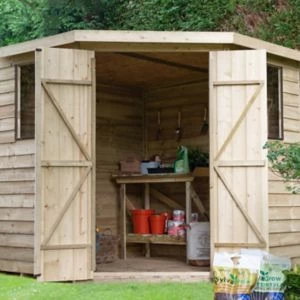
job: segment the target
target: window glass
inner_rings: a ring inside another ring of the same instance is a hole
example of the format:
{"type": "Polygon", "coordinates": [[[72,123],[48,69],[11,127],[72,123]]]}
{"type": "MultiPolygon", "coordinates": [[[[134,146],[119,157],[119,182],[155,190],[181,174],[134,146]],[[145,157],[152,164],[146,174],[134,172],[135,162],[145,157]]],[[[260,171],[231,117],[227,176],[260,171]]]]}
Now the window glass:
{"type": "Polygon", "coordinates": [[[21,139],[27,139],[34,138],[35,132],[35,90],[34,65],[27,65],[19,67],[20,73],[20,78],[19,76],[21,82],[19,86],[20,87],[20,91],[19,116],[20,120],[18,123],[20,127],[19,133],[21,139]]]}
{"type": "Polygon", "coordinates": [[[279,67],[268,65],[267,68],[267,88],[268,110],[268,139],[283,139],[283,118],[282,113],[283,115],[282,106],[282,69],[279,67]]]}

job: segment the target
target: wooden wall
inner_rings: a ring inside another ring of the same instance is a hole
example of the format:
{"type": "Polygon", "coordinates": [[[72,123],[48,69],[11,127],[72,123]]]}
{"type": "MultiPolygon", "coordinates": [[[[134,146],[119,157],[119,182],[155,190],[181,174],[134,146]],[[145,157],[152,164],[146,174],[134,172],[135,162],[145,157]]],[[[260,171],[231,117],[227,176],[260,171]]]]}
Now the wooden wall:
{"type": "MultiPolygon", "coordinates": [[[[146,127],[145,134],[147,142],[145,152],[148,158],[155,154],[159,154],[163,162],[172,163],[176,157],[176,150],[179,145],[198,147],[205,152],[209,152],[209,140],[208,131],[204,134],[200,132],[203,125],[205,107],[208,110],[208,79],[200,82],[181,85],[153,90],[147,92],[143,95],[145,102],[146,127]],[[178,125],[178,112],[181,112],[181,125],[183,129],[182,139],[177,142],[175,132],[178,125]],[[162,131],[159,140],[157,139],[158,121],[158,111],[160,114],[160,119],[162,131]]],[[[184,184],[155,184],[153,187],[174,200],[183,207],[185,206],[185,191],[184,184]]],[[[184,257],[185,253],[185,247],[174,246],[152,245],[152,255],[167,256],[179,256],[184,257]]],[[[208,210],[209,208],[209,179],[208,178],[196,178],[192,184],[194,188],[208,210]]],[[[166,211],[172,212],[172,209],[152,197],[151,200],[151,205],[157,212],[166,211]]],[[[193,206],[192,212],[197,212],[196,208],[193,206]]]]}
{"type": "MultiPolygon", "coordinates": [[[[269,175],[269,225],[270,251],[275,255],[291,257],[294,263],[300,263],[300,195],[294,195],[287,191],[286,186],[283,181],[270,170],[269,175]]],[[[270,63],[283,67],[283,106],[284,126],[284,142],[289,143],[300,142],[300,91],[299,66],[283,60],[270,59],[270,63]]]]}
{"type": "Polygon", "coordinates": [[[0,270],[3,271],[33,274],[34,248],[34,214],[35,180],[35,143],[33,139],[20,141],[15,142],[16,133],[15,126],[15,112],[16,86],[15,82],[16,70],[14,65],[32,63],[33,61],[33,53],[16,56],[11,59],[0,59],[0,270]]]}
{"type": "MultiPolygon", "coordinates": [[[[146,156],[150,157],[155,154],[159,154],[163,162],[174,162],[176,155],[176,150],[179,145],[198,147],[205,152],[209,152],[209,141],[208,130],[205,134],[201,133],[204,117],[204,110],[208,108],[208,79],[200,82],[181,85],[149,91],[144,94],[146,114],[146,132],[147,146],[145,150],[146,156]],[[175,132],[178,125],[178,112],[181,112],[181,124],[183,131],[182,139],[177,142],[175,132]],[[158,121],[157,123],[158,111],[160,114],[160,119],[162,132],[158,141],[157,137],[158,121]]],[[[177,184],[175,185],[167,184],[165,185],[156,185],[155,187],[173,198],[184,206],[184,185],[177,184]]],[[[195,188],[200,194],[201,199],[208,205],[208,180],[207,179],[196,180],[193,184],[195,188]]],[[[152,199],[153,207],[158,210],[168,210],[169,208],[152,199]]]]}
{"type": "Polygon", "coordinates": [[[0,270],[5,271],[23,273],[33,273],[33,265],[34,215],[35,172],[34,168],[35,162],[35,147],[34,140],[25,140],[10,144],[1,144],[0,147],[0,270]]]}
{"type": "MultiPolygon", "coordinates": [[[[143,144],[143,102],[141,101],[139,92],[133,89],[108,86],[97,83],[97,123],[96,146],[97,157],[96,192],[96,223],[102,232],[105,228],[111,228],[114,233],[118,233],[119,223],[119,197],[118,186],[111,179],[112,173],[119,171],[119,164],[120,160],[125,159],[129,156],[136,156],[140,159],[142,158],[143,144]]],[[[135,193],[136,195],[136,188],[132,187],[135,193]]],[[[129,186],[129,194],[131,188],[129,186]]]]}

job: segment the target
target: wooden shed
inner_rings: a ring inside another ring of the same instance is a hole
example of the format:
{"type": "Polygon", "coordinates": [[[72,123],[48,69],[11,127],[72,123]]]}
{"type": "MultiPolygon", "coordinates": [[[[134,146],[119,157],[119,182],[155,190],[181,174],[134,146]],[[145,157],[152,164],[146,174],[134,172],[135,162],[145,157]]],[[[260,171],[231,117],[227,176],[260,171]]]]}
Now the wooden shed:
{"type": "MultiPolygon", "coordinates": [[[[263,146],[268,139],[278,139],[288,143],[300,142],[300,108],[299,51],[286,48],[231,32],[147,32],[125,31],[76,31],[0,48],[0,271],[34,274],[44,281],[84,280],[99,277],[110,265],[103,265],[96,269],[95,258],[95,228],[109,228],[122,239],[122,244],[126,249],[126,237],[122,233],[126,227],[130,230],[130,219],[126,222],[126,205],[120,202],[119,187],[111,176],[119,170],[119,161],[133,155],[142,159],[158,152],[166,162],[174,157],[178,145],[194,146],[210,153],[209,175],[192,179],[194,197],[202,200],[203,208],[196,200],[188,212],[204,209],[209,212],[211,236],[211,258],[215,251],[234,251],[243,247],[268,249],[273,254],[291,257],[294,262],[300,262],[300,196],[288,193],[281,179],[268,170],[268,164],[263,146]],[[179,114],[183,132],[180,142],[175,135],[179,114]],[[209,110],[209,131],[202,133],[206,110],[209,110]]],[[[163,184],[151,183],[149,205],[159,211],[185,206],[185,187],[181,182],[169,183],[167,179],[163,184]]],[[[168,259],[184,260],[185,248],[179,243],[158,243],[151,244],[152,271],[168,271],[168,259]]],[[[143,207],[143,186],[136,184],[127,185],[127,195],[130,203],[137,207],[143,207]]],[[[142,265],[143,247],[137,243],[131,243],[127,245],[127,258],[142,265]]],[[[209,270],[183,267],[181,271],[196,271],[206,276],[209,270]]],[[[121,259],[114,272],[124,271],[121,259]]],[[[125,253],[121,248],[120,257],[125,253]]]]}

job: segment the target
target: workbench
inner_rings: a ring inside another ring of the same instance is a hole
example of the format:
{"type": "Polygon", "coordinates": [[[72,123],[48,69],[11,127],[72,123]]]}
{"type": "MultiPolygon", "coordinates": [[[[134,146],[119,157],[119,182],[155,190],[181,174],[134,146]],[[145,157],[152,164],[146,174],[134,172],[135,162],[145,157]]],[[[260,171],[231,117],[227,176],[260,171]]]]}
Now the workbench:
{"type": "Polygon", "coordinates": [[[179,174],[171,173],[169,174],[154,174],[144,175],[140,174],[126,175],[112,175],[118,185],[120,185],[121,218],[121,257],[126,260],[126,247],[127,243],[140,243],[145,244],[146,250],[146,256],[150,258],[150,244],[165,244],[186,245],[185,239],[179,239],[166,235],[153,235],[149,234],[145,235],[131,234],[127,234],[126,223],[126,184],[144,184],[144,209],[150,209],[150,184],[169,183],[185,183],[185,209],[186,223],[190,223],[191,213],[191,183],[194,178],[191,174],[179,174]]]}

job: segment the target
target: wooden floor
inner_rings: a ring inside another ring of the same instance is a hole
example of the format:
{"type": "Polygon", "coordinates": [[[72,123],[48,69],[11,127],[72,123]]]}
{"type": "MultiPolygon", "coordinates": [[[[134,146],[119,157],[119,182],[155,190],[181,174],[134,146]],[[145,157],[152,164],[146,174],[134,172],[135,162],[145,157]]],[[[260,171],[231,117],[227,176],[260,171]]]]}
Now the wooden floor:
{"type": "Polygon", "coordinates": [[[170,282],[189,282],[210,281],[210,274],[209,267],[195,267],[187,265],[185,262],[173,259],[163,258],[130,258],[126,260],[119,260],[113,263],[97,265],[97,271],[94,275],[94,280],[104,282],[126,281],[141,282],[161,282],[165,281],[170,282]]]}

